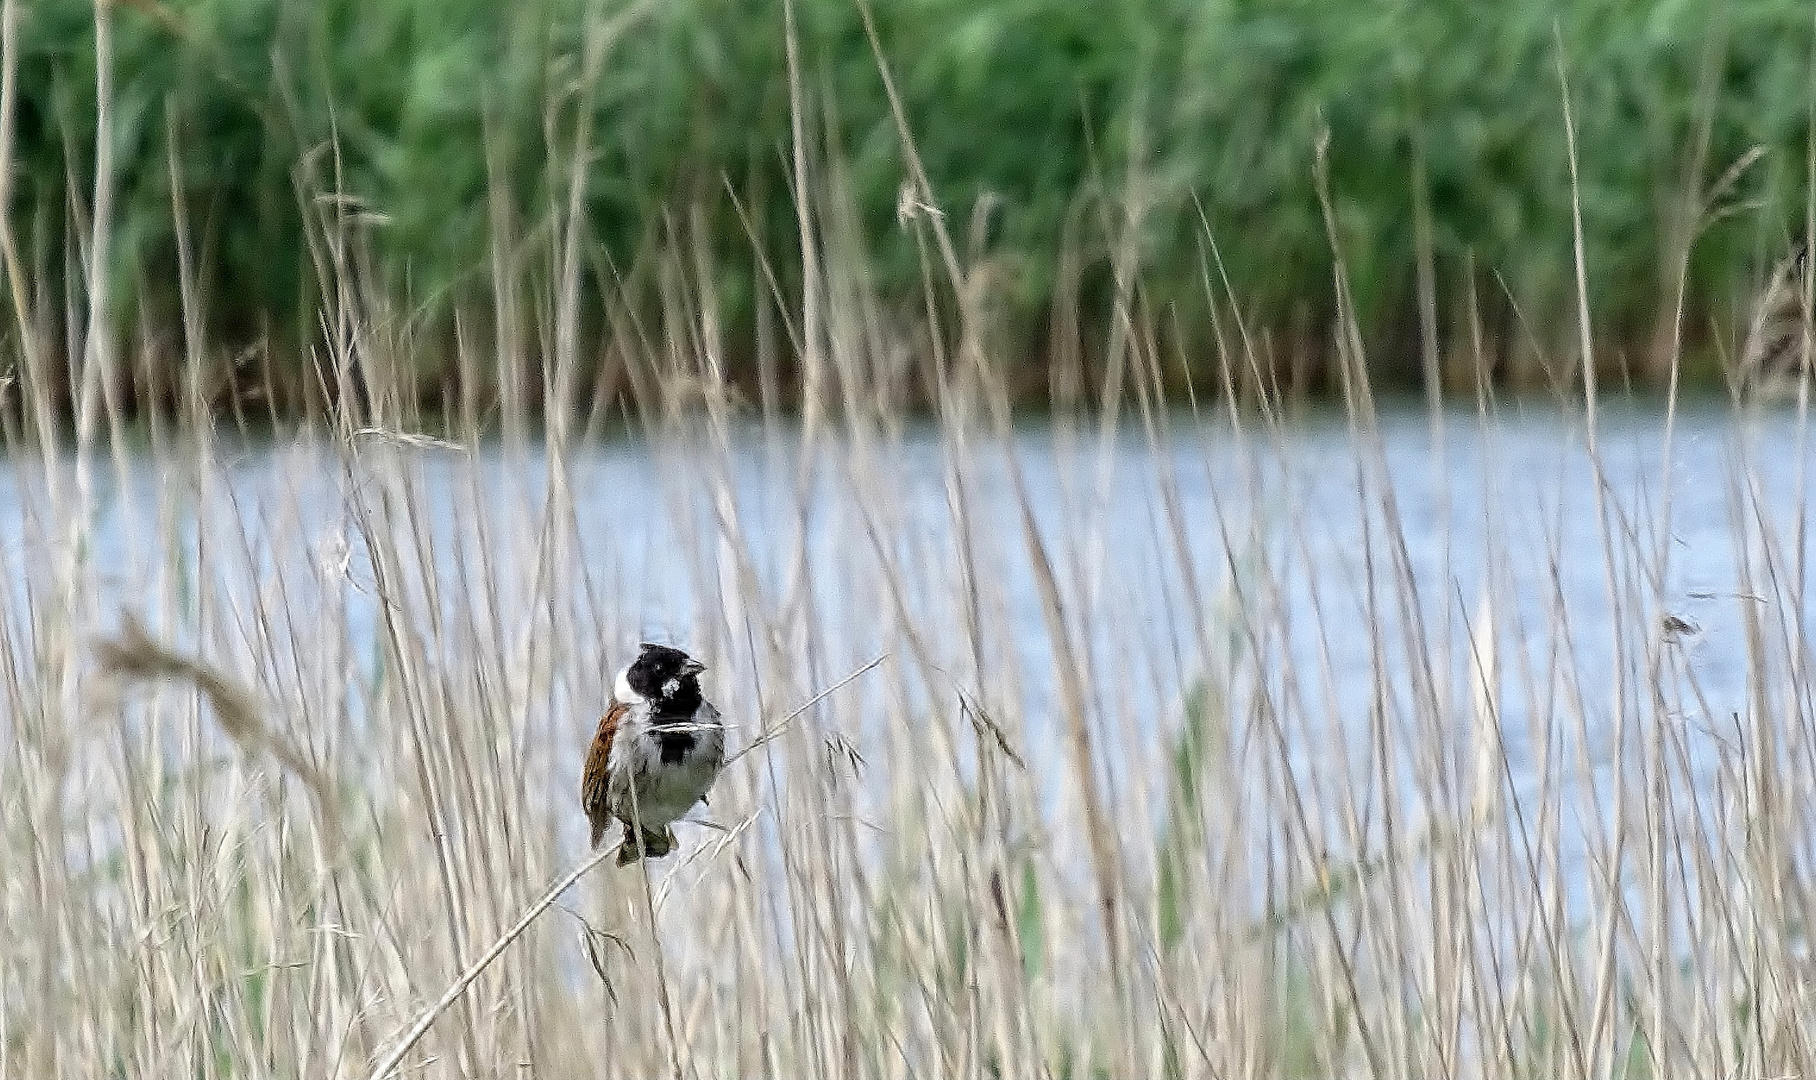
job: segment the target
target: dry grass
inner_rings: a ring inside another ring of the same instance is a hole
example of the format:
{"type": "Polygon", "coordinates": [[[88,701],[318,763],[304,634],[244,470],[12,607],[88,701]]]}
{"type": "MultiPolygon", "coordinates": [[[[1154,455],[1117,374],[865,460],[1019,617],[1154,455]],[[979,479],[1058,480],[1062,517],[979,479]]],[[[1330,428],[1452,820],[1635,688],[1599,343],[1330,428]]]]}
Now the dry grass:
{"type": "MultiPolygon", "coordinates": [[[[1742,449],[1728,471],[1743,700],[1704,687],[1679,636],[1659,630],[1673,595],[1673,504],[1613,489],[1593,444],[1592,551],[1551,517],[1536,552],[1499,531],[1523,509],[1487,495],[1480,581],[1416,571],[1413,545],[1462,546],[1448,523],[1403,514],[1348,331],[1350,494],[1364,527],[1344,593],[1303,595],[1322,511],[1293,499],[1294,433],[1276,414],[1231,405],[1261,364],[1207,250],[1207,292],[1227,326],[1222,377],[1187,414],[1159,406],[1165,366],[1130,270],[1088,412],[1058,411],[1049,432],[1058,483],[1034,482],[990,355],[990,284],[914,166],[903,217],[928,253],[928,308],[913,321],[876,310],[834,169],[820,170],[797,130],[807,306],[780,313],[809,392],[799,419],[742,411],[719,366],[710,267],[681,238],[664,258],[661,319],[618,305],[601,314],[631,402],[627,443],[601,442],[613,404],[574,384],[583,231],[557,211],[542,238],[498,247],[499,319],[459,345],[465,398],[434,433],[399,379],[416,344],[405,318],[360,287],[357,207],[319,199],[324,393],[341,404],[260,442],[208,421],[199,355],[179,419],[126,422],[90,310],[74,435],[53,425],[36,333],[54,313],[19,308],[0,580],[0,1076],[1116,1076],[1771,1077],[1812,1075],[1807,895],[1816,758],[1803,598],[1802,491],[1765,490],[1742,449]],[[574,788],[584,743],[624,653],[650,632],[672,634],[712,663],[714,688],[743,748],[674,859],[588,873],[574,788]],[[1131,454],[1143,473],[1146,523],[1109,517],[1131,454]],[[933,425],[918,430],[898,394],[915,377],[938,403],[933,425]],[[1121,591],[1132,580],[1162,582],[1158,609],[1121,591]],[[1554,571],[1535,587],[1508,568],[1535,557],[1554,571]],[[627,487],[624,457],[648,454],[647,486],[627,487]],[[1599,596],[1564,586],[1583,566],[1602,576],[1599,596]]],[[[1484,397],[1476,437],[1492,443],[1498,424],[1484,397]]]]}

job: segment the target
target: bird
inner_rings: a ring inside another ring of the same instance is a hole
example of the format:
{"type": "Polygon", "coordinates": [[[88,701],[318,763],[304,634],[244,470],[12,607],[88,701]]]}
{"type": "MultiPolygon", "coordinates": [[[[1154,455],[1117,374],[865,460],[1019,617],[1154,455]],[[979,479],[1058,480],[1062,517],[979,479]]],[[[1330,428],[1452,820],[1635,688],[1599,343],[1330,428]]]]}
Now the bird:
{"type": "Polygon", "coordinates": [[[616,675],[610,704],[599,722],[585,759],[580,792],[581,804],[591,824],[591,847],[597,849],[614,821],[623,823],[623,839],[616,858],[621,867],[646,855],[652,859],[669,854],[677,844],[671,825],[706,796],[724,766],[725,730],[718,710],[705,699],[698,681],[706,666],[676,647],[648,642],[640,644],[638,656],[616,675]]]}
{"type": "Polygon", "coordinates": [[[1807,242],[1799,242],[1775,269],[1756,302],[1740,361],[1741,388],[1756,399],[1778,399],[1793,396],[1810,367],[1809,251],[1807,242]]]}

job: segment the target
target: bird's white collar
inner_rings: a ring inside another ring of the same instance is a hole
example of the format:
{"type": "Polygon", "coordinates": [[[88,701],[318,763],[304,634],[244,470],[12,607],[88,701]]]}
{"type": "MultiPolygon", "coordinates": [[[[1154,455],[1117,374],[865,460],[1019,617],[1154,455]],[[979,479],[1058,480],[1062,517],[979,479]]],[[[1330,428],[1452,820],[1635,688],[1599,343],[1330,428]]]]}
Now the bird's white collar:
{"type": "Polygon", "coordinates": [[[616,700],[628,705],[640,704],[646,699],[632,689],[628,681],[628,666],[618,672],[614,684],[613,695],[616,700]]]}

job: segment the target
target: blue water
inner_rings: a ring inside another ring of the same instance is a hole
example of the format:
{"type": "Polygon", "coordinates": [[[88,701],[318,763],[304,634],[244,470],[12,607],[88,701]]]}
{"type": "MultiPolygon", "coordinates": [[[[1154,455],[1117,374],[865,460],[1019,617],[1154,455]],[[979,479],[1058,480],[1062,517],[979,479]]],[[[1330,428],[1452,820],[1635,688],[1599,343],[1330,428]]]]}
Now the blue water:
{"type": "MultiPolygon", "coordinates": [[[[1423,410],[1390,413],[1360,436],[1341,415],[1314,416],[1277,431],[1173,414],[1163,435],[1047,425],[1018,430],[1011,444],[1087,687],[1095,736],[1125,781],[1179,725],[1183,690],[1202,681],[1218,690],[1237,747],[1262,737],[1261,711],[1280,713],[1295,761],[1365,774],[1371,730],[1398,731],[1399,804],[1429,815],[1431,793],[1469,776],[1475,724],[1470,627],[1491,611],[1501,675],[1497,712],[1516,797],[1537,789],[1542,761],[1593,788],[1613,757],[1617,718],[1653,716],[1650,663],[1660,658],[1695,776],[1710,776],[1733,714],[1750,715],[1745,616],[1754,611],[1800,634],[1805,612],[1788,606],[1810,448],[1792,414],[1740,420],[1718,409],[1680,413],[1668,448],[1660,411],[1604,411],[1592,457],[1582,416],[1549,410],[1446,414],[1441,439],[1423,410]],[[1771,535],[1779,586],[1743,579],[1741,536],[1771,535]],[[1417,709],[1436,709],[1445,738],[1431,746],[1417,709]],[[1667,641],[1658,627],[1668,612],[1697,630],[1667,641]]],[[[682,641],[708,660],[748,739],[759,720],[883,652],[900,662],[822,707],[816,722],[875,752],[893,693],[949,720],[959,687],[985,703],[1054,800],[1068,781],[1054,655],[1004,446],[978,437],[960,454],[933,429],[911,427],[887,439],[828,438],[803,460],[800,432],[736,431],[728,447],[639,441],[586,443],[569,457],[570,507],[548,528],[549,464],[540,448],[451,450],[373,445],[349,464],[321,443],[217,447],[224,487],[199,484],[184,456],[130,458],[123,477],[97,458],[89,552],[70,618],[85,632],[106,632],[129,607],[170,635],[240,670],[273,701],[333,701],[303,722],[366,725],[383,668],[378,579],[362,532],[361,505],[401,557],[399,620],[453,670],[490,654],[497,683],[469,687],[531,766],[567,773],[615,668],[641,638],[682,641]],[[792,685],[763,684],[750,655],[766,632],[800,668],[792,685]],[[966,587],[948,474],[962,471],[975,564],[966,587]],[[406,476],[422,519],[385,508],[384,489],[406,476]],[[986,648],[970,649],[964,597],[976,591],[986,648]],[[429,602],[411,568],[434,566],[439,604],[429,602]],[[762,603],[743,608],[739,573],[758,583],[762,603]]],[[[75,465],[20,459],[1,475],[0,544],[13,648],[23,649],[70,530],[51,519],[50,486],[70,492],[75,465]]]]}

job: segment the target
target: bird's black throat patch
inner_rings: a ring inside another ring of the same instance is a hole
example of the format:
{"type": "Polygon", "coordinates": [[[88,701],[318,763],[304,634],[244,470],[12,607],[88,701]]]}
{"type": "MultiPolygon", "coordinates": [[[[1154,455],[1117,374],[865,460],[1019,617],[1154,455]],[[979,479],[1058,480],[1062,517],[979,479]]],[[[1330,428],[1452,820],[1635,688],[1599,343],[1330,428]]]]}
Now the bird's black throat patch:
{"type": "Polygon", "coordinates": [[[696,736],[693,732],[682,731],[678,732],[657,732],[656,737],[659,747],[662,764],[671,765],[681,764],[694,747],[696,742],[696,736]]]}

